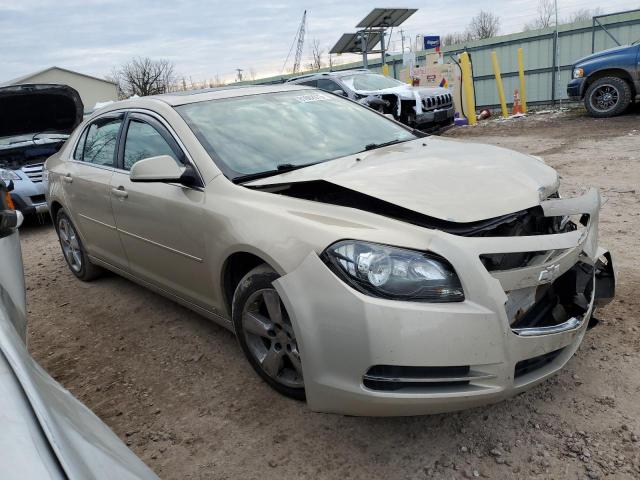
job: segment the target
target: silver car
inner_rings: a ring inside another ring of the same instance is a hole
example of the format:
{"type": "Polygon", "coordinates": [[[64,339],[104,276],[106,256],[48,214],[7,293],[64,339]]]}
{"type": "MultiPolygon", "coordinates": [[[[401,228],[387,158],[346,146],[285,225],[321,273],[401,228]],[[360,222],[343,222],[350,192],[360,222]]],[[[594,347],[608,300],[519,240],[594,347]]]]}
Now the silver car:
{"type": "Polygon", "coordinates": [[[24,280],[18,229],[22,221],[22,213],[11,208],[7,186],[0,179],[0,427],[0,477],[4,480],[20,480],[69,479],[73,480],[100,479],[152,480],[158,478],[139,458],[134,455],[104,423],[47,374],[30,356],[26,348],[26,309],[24,280]]]}
{"type": "Polygon", "coordinates": [[[600,196],[593,189],[575,198],[560,198],[558,174],[538,158],[491,146],[426,136],[341,96],[302,86],[281,85],[266,87],[227,88],[135,99],[113,104],[93,114],[74,133],[60,152],[47,160],[48,200],[67,265],[80,280],[92,280],[105,268],[159,292],[234,331],[250,364],[269,385],[287,396],[306,399],[312,410],[360,415],[406,415],[453,410],[497,401],[535,385],[563,367],[580,345],[596,304],[613,297],[613,263],[597,241],[600,196]]]}
{"type": "Polygon", "coordinates": [[[59,150],[75,127],[83,120],[83,104],[77,91],[67,85],[35,84],[0,87],[0,109],[2,116],[0,123],[0,179],[14,184],[11,196],[15,207],[25,215],[49,212],[45,198],[44,185],[42,180],[44,161],[59,150]]]}

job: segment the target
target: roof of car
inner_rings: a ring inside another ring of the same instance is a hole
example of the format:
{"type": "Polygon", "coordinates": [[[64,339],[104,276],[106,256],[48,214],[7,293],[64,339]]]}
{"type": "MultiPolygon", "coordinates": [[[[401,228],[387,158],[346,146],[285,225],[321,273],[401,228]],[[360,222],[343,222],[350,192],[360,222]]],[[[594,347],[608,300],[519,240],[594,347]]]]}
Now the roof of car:
{"type": "Polygon", "coordinates": [[[288,79],[285,83],[293,83],[304,80],[309,79],[316,77],[321,77],[325,76],[340,77],[347,76],[355,74],[374,73],[366,69],[353,69],[349,70],[345,70],[328,72],[318,72],[299,76],[288,79]]]}
{"type": "Polygon", "coordinates": [[[173,106],[210,100],[263,94],[274,93],[278,92],[304,89],[309,87],[280,84],[275,85],[256,85],[226,86],[207,89],[170,93],[152,97],[173,106]]]}

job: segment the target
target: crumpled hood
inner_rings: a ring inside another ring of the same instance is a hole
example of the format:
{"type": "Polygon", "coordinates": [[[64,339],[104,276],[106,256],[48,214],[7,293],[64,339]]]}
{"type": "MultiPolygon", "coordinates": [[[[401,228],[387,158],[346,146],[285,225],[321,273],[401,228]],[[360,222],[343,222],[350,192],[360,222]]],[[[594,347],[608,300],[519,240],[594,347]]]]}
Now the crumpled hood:
{"type": "Polygon", "coordinates": [[[5,137],[46,132],[71,133],[76,126],[82,121],[84,107],[79,94],[76,90],[66,85],[42,84],[26,84],[0,87],[0,137],[5,137]]]}
{"type": "Polygon", "coordinates": [[[323,180],[438,219],[463,223],[483,220],[530,208],[539,204],[541,200],[558,189],[558,176],[555,170],[534,157],[494,146],[469,143],[433,137],[429,137],[349,156],[278,175],[246,183],[245,186],[262,186],[319,180],[323,180]]]}
{"type": "Polygon", "coordinates": [[[625,46],[620,46],[601,51],[584,57],[574,62],[574,66],[578,66],[583,63],[589,61],[602,57],[610,55],[614,53],[621,52],[632,49],[637,49],[639,45],[623,45],[625,46]]]}
{"type": "Polygon", "coordinates": [[[394,94],[399,96],[403,99],[415,99],[415,93],[418,93],[422,97],[426,97],[450,93],[448,89],[439,87],[414,87],[405,83],[404,85],[399,85],[395,87],[385,89],[369,91],[360,90],[356,90],[356,93],[363,95],[379,95],[394,94]]]}

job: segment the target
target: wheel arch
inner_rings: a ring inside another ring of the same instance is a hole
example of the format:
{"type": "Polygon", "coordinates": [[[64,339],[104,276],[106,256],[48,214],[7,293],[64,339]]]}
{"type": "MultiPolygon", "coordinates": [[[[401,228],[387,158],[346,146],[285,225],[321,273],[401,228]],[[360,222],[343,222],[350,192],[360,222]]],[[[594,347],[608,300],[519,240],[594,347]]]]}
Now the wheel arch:
{"type": "Polygon", "coordinates": [[[583,91],[583,98],[586,97],[586,93],[590,85],[594,83],[597,80],[606,77],[615,77],[620,78],[625,81],[631,89],[632,94],[632,98],[637,94],[635,86],[632,75],[624,68],[606,68],[599,70],[592,73],[587,77],[583,91]]]}
{"type": "Polygon", "coordinates": [[[56,218],[58,213],[62,208],[63,210],[63,206],[59,201],[55,200],[54,199],[51,203],[50,210],[50,215],[52,219],[54,226],[56,225],[56,218]]]}
{"type": "Polygon", "coordinates": [[[259,265],[264,264],[268,266],[278,273],[283,274],[282,269],[272,260],[266,255],[259,252],[251,252],[246,249],[233,252],[227,256],[223,264],[221,274],[221,279],[222,293],[225,307],[230,318],[232,313],[232,302],[234,293],[241,279],[250,271],[259,265]]]}

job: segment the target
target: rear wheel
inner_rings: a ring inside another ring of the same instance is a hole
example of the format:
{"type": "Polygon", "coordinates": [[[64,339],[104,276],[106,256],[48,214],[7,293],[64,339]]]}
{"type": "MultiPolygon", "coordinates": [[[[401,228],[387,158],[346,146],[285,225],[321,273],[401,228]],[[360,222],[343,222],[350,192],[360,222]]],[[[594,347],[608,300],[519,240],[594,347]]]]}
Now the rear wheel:
{"type": "Polygon", "coordinates": [[[89,260],[81,240],[71,220],[63,209],[60,209],[56,216],[56,229],[64,257],[72,273],[78,278],[84,281],[90,281],[99,276],[102,272],[101,268],[92,264],[89,260]]]}
{"type": "Polygon", "coordinates": [[[594,81],[588,88],[584,98],[585,106],[591,116],[601,118],[610,117],[620,115],[628,108],[631,103],[631,88],[626,81],[618,77],[604,77],[594,81]]]}
{"type": "Polygon", "coordinates": [[[291,321],[273,283],[278,278],[278,274],[266,265],[261,265],[250,271],[239,283],[233,298],[232,313],[234,328],[241,347],[250,364],[262,379],[278,392],[299,400],[305,400],[305,395],[301,361],[295,334],[291,321]]]}

